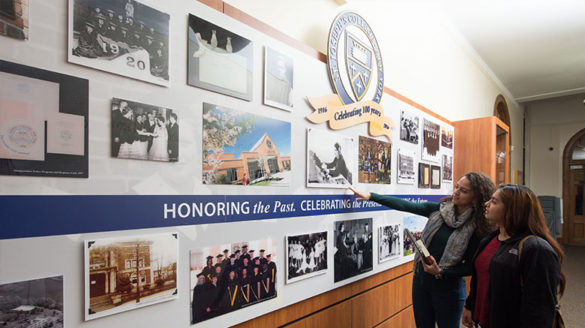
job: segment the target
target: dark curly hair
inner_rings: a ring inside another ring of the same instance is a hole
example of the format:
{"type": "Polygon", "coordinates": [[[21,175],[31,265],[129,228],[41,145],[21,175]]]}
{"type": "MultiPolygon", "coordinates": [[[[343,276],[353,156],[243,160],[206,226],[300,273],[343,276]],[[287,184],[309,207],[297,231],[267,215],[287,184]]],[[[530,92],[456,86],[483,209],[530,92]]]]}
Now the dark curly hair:
{"type": "MultiPolygon", "coordinates": [[[[472,218],[476,226],[475,232],[478,237],[482,238],[493,228],[489,222],[485,217],[485,203],[489,200],[496,189],[496,187],[490,177],[480,172],[469,172],[461,176],[466,178],[470,181],[471,189],[473,196],[473,202],[472,207],[473,209],[472,218]]],[[[452,195],[441,199],[441,202],[452,200],[452,195]]]]}

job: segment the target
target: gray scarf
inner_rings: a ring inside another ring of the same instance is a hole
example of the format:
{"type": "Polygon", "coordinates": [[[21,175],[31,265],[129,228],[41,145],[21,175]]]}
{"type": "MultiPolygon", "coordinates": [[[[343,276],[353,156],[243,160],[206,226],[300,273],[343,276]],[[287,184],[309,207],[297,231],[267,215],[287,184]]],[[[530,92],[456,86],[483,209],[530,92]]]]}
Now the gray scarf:
{"type": "MultiPolygon", "coordinates": [[[[430,216],[424,229],[421,238],[426,247],[428,248],[434,236],[443,223],[452,228],[455,229],[449,238],[442,256],[438,264],[441,269],[452,267],[459,264],[467,248],[468,243],[475,230],[476,226],[471,217],[474,208],[468,208],[465,212],[458,216],[455,215],[455,208],[453,202],[441,202],[439,211],[433,212],[430,216]]],[[[420,255],[416,252],[415,259],[415,268],[417,262],[420,261],[420,255]]]]}

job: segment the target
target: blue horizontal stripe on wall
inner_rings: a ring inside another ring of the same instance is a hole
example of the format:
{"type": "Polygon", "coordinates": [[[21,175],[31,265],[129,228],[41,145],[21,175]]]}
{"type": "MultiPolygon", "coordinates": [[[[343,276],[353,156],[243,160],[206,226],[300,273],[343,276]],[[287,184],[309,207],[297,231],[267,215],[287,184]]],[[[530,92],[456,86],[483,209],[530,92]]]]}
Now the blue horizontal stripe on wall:
{"type": "MultiPolygon", "coordinates": [[[[356,201],[351,195],[329,195],[160,195],[56,196],[51,195],[27,196],[0,196],[0,207],[2,214],[0,220],[0,239],[6,239],[84,233],[204,224],[296,217],[385,210],[389,208],[373,202],[356,201]]],[[[417,202],[438,201],[445,195],[391,195],[417,202]]]]}

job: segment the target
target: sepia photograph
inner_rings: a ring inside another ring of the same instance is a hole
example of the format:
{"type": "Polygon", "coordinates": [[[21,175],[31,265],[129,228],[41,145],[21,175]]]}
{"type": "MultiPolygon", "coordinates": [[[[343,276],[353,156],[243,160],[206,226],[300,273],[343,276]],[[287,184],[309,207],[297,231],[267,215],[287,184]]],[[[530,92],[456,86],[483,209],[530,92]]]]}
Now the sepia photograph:
{"type": "Polygon", "coordinates": [[[431,177],[430,165],[425,163],[420,162],[419,165],[418,184],[418,188],[428,188],[430,187],[431,177]]]}
{"type": "Polygon", "coordinates": [[[373,263],[372,218],[365,218],[363,219],[358,219],[334,222],[335,245],[334,254],[334,282],[338,282],[360,274],[373,269],[373,263]]]}
{"type": "Polygon", "coordinates": [[[440,162],[439,148],[440,148],[440,125],[426,119],[423,119],[423,137],[421,159],[427,161],[436,162],[440,162]]]}
{"type": "Polygon", "coordinates": [[[88,80],[0,60],[0,142],[0,175],[10,175],[88,178],[88,80]],[[63,97],[59,95],[75,95],[75,97],[63,97]]]}
{"type": "Polygon", "coordinates": [[[0,284],[0,326],[6,328],[29,328],[33,327],[46,328],[64,328],[63,303],[63,276],[55,276],[46,278],[0,284]]]}
{"type": "Polygon", "coordinates": [[[196,16],[190,14],[188,25],[188,84],[197,87],[242,99],[252,101],[253,80],[252,80],[254,64],[253,59],[253,42],[235,33],[196,16]]]}
{"type": "Polygon", "coordinates": [[[249,186],[290,186],[291,172],[291,123],[260,116],[249,113],[207,103],[203,103],[203,132],[202,136],[203,180],[203,184],[219,184],[249,186]]]}
{"type": "MultiPolygon", "coordinates": [[[[418,240],[422,237],[422,232],[428,220],[428,218],[420,216],[407,216],[403,218],[403,231],[407,229],[412,233],[414,237],[418,240]]],[[[404,231],[402,236],[403,244],[403,252],[404,256],[413,255],[415,252],[415,248],[414,243],[408,237],[404,231]]]]}
{"type": "Polygon", "coordinates": [[[327,232],[312,233],[300,235],[286,236],[287,265],[286,284],[291,283],[327,272],[327,232]]]}
{"type": "Polygon", "coordinates": [[[445,126],[441,126],[441,146],[446,148],[453,149],[453,141],[454,137],[453,133],[454,133],[453,129],[450,128],[445,126]]]}
{"type": "Polygon", "coordinates": [[[349,137],[316,129],[307,129],[307,187],[340,188],[346,188],[352,185],[355,174],[354,162],[355,158],[354,139],[349,137]]]}
{"type": "Polygon", "coordinates": [[[380,226],[378,232],[378,257],[379,263],[381,263],[401,256],[401,224],[391,224],[393,225],[380,226]]]}
{"type": "Polygon", "coordinates": [[[179,127],[177,113],[170,109],[136,102],[123,99],[113,98],[111,108],[112,112],[111,125],[111,151],[112,157],[124,159],[133,159],[170,162],[176,162],[179,158],[179,127]]]}
{"type": "Polygon", "coordinates": [[[29,26],[29,0],[0,0],[0,35],[20,40],[28,40],[29,26]]]}
{"type": "Polygon", "coordinates": [[[86,304],[85,321],[130,310],[178,298],[177,264],[179,253],[178,233],[160,233],[136,236],[105,238],[85,241],[85,300],[86,304]]]}
{"type": "Polygon", "coordinates": [[[415,184],[415,169],[414,164],[415,152],[407,150],[399,149],[398,152],[398,159],[397,164],[398,170],[397,179],[397,183],[402,184],[415,184]]]}
{"type": "Polygon", "coordinates": [[[266,46],[265,49],[264,85],[264,104],[292,112],[293,106],[293,88],[294,65],[293,58],[281,52],[266,46]]]}
{"type": "Polygon", "coordinates": [[[443,154],[442,157],[442,175],[443,181],[453,181],[453,156],[443,154]]]}
{"type": "Polygon", "coordinates": [[[277,263],[276,245],[271,237],[266,239],[224,244],[190,250],[190,266],[191,324],[195,324],[209,319],[272,299],[277,296],[276,284],[277,270],[276,261],[277,263]]]}
{"type": "Polygon", "coordinates": [[[390,143],[367,137],[359,136],[358,173],[358,183],[391,184],[391,152],[392,144],[390,143]]]}
{"type": "Polygon", "coordinates": [[[431,165],[431,189],[440,189],[441,187],[441,167],[439,166],[431,165]]]}
{"type": "Polygon", "coordinates": [[[414,144],[418,144],[419,136],[419,117],[412,113],[406,110],[402,110],[400,120],[400,139],[414,144]]]}
{"type": "Polygon", "coordinates": [[[116,74],[164,86],[169,86],[169,48],[169,15],[152,7],[154,0],[69,0],[69,45],[68,58],[69,62],[116,74]]]}

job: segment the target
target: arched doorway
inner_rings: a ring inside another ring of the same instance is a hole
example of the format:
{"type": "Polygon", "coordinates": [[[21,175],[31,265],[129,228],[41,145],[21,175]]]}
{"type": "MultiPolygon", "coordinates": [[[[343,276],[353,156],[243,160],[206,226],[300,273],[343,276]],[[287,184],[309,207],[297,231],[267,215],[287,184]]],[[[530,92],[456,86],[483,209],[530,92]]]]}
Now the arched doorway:
{"type": "MultiPolygon", "coordinates": [[[[509,112],[507,103],[503,95],[499,94],[496,98],[494,104],[493,116],[496,117],[508,127],[507,137],[508,145],[505,145],[506,138],[500,137],[500,134],[504,133],[504,130],[500,129],[497,130],[497,149],[503,149],[509,147],[508,149],[512,150],[512,131],[509,112]]],[[[511,175],[509,171],[507,176],[512,177],[512,182],[518,184],[524,184],[524,177],[522,172],[516,169],[511,175]]],[[[510,156],[510,152],[507,150],[507,156],[510,156]]],[[[504,167],[503,167],[498,168],[503,171],[504,167]]]]}
{"type": "Polygon", "coordinates": [[[510,117],[507,103],[503,95],[499,94],[496,98],[494,105],[493,116],[495,116],[503,122],[509,127],[511,126],[510,121],[510,117]]]}
{"type": "Polygon", "coordinates": [[[585,129],[582,129],[573,136],[566,145],[564,150],[563,157],[563,217],[564,221],[563,228],[563,242],[568,244],[585,245],[585,129]]]}

